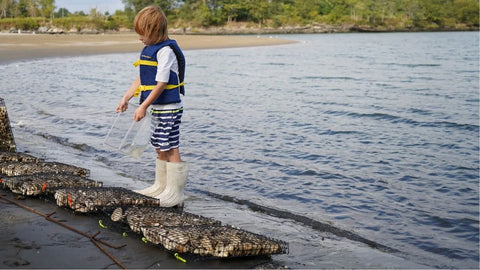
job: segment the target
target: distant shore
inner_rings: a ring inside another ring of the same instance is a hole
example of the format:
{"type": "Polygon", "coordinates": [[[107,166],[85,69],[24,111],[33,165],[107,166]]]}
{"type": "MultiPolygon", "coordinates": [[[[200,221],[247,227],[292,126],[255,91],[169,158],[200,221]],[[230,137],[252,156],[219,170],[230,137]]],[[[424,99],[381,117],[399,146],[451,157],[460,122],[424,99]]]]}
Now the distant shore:
{"type": "MultiPolygon", "coordinates": [[[[316,23],[300,26],[285,26],[273,28],[274,27],[248,27],[248,25],[244,23],[233,23],[218,27],[207,27],[203,28],[187,29],[187,34],[195,34],[228,35],[239,35],[252,34],[261,35],[284,34],[309,34],[332,33],[374,33],[397,32],[427,32],[450,31],[478,31],[479,27],[473,27],[465,25],[458,25],[450,27],[427,27],[423,28],[413,27],[399,27],[386,25],[380,26],[361,25],[350,23],[329,24],[323,23],[316,23]]],[[[181,33],[184,29],[175,29],[176,33],[181,33]]]]}
{"type": "MultiPolygon", "coordinates": [[[[132,32],[105,34],[57,34],[53,35],[47,34],[14,34],[0,33],[0,62],[23,60],[50,57],[73,56],[96,54],[138,52],[145,46],[138,40],[138,36],[132,32]]],[[[283,39],[265,37],[224,35],[170,35],[170,38],[177,40],[181,48],[185,50],[198,49],[207,49],[241,47],[278,45],[292,43],[295,41],[283,39]]]]}

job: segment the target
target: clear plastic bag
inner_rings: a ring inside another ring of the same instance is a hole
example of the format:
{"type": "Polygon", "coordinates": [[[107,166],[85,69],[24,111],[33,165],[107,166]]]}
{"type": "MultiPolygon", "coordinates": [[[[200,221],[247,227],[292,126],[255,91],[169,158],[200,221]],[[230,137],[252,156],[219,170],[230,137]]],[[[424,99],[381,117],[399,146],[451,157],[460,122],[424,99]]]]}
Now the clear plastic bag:
{"type": "Polygon", "coordinates": [[[151,133],[150,125],[151,121],[151,113],[147,110],[145,117],[138,122],[133,119],[133,113],[138,107],[138,105],[130,103],[127,110],[124,112],[118,113],[112,125],[104,140],[104,144],[107,145],[124,154],[136,158],[140,158],[148,145],[151,133]]]}

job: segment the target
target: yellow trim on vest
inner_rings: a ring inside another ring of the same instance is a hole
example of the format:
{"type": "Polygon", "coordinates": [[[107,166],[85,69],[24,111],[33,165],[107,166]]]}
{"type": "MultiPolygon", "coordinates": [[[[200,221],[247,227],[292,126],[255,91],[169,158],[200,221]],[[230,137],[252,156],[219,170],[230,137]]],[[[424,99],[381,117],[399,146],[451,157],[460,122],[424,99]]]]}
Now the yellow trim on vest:
{"type": "MultiPolygon", "coordinates": [[[[150,91],[154,89],[156,85],[140,85],[136,90],[134,93],[134,97],[138,97],[139,93],[145,91],[150,91]]],[[[184,85],[184,82],[180,82],[182,83],[176,85],[168,84],[165,86],[165,90],[168,90],[176,88],[184,85]]]]}
{"type": "Polygon", "coordinates": [[[151,112],[154,113],[160,114],[177,113],[184,110],[182,109],[184,108],[181,108],[173,110],[156,110],[152,108],[151,107],[151,112]]]}
{"type": "Polygon", "coordinates": [[[184,82],[179,83],[181,84],[173,85],[170,84],[170,85],[167,84],[165,88],[167,90],[173,89],[181,86],[184,86],[184,82]]]}
{"type": "Polygon", "coordinates": [[[132,64],[136,67],[140,65],[151,66],[157,66],[158,64],[158,62],[157,61],[143,60],[140,59],[135,62],[132,64]]]}

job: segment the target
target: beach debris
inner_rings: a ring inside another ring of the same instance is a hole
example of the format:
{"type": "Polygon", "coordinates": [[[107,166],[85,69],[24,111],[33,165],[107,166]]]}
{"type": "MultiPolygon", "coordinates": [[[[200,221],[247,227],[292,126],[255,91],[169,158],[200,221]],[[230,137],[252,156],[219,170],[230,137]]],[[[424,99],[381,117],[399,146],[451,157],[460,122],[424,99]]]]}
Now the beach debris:
{"type": "Polygon", "coordinates": [[[98,222],[100,227],[105,229],[108,228],[106,225],[104,225],[102,220],[98,220],[100,221],[98,222]]]}
{"type": "Polygon", "coordinates": [[[184,263],[188,262],[185,260],[187,259],[185,259],[181,257],[180,256],[178,253],[175,253],[174,256],[176,259],[184,263]]]}
{"type": "Polygon", "coordinates": [[[147,241],[156,244],[160,244],[168,250],[181,253],[189,253],[204,256],[223,257],[221,258],[231,257],[267,255],[283,253],[287,253],[288,247],[286,243],[230,226],[192,225],[194,226],[178,226],[170,227],[166,226],[160,227],[142,227],[142,232],[147,241]]]}
{"type": "Polygon", "coordinates": [[[115,222],[122,221],[128,223],[131,230],[137,233],[141,233],[141,228],[147,227],[178,226],[203,225],[220,225],[221,222],[212,218],[209,218],[178,210],[172,208],[135,206],[129,208],[125,211],[120,207],[114,210],[111,216],[111,220],[115,222]]]}
{"type": "Polygon", "coordinates": [[[0,174],[8,176],[26,175],[30,174],[41,173],[67,173],[84,177],[87,177],[89,174],[89,170],[79,167],[71,165],[61,163],[57,162],[24,162],[13,161],[9,162],[0,162],[0,174]]]}
{"type": "Polygon", "coordinates": [[[81,176],[63,173],[37,173],[28,175],[12,176],[1,177],[0,182],[4,188],[8,188],[14,193],[30,196],[34,196],[42,194],[49,194],[53,193],[60,188],[83,187],[102,187],[102,182],[95,181],[81,176]]]}
{"type": "Polygon", "coordinates": [[[58,206],[63,206],[68,207],[77,212],[85,213],[96,212],[100,210],[122,206],[142,205],[147,206],[159,206],[159,200],[154,198],[139,194],[127,189],[119,187],[100,187],[94,188],[67,188],[59,189],[55,192],[54,197],[58,206]]]}
{"type": "Polygon", "coordinates": [[[3,98],[0,98],[0,151],[16,152],[16,146],[12,130],[11,128],[5,103],[3,98]]]}

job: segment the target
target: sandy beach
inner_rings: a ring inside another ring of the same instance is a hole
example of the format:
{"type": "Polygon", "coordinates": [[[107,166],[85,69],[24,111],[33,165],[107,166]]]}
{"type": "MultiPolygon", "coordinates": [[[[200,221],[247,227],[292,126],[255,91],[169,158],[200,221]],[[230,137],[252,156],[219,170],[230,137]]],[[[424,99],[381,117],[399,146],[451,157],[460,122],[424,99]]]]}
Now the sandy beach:
{"type": "MultiPolygon", "coordinates": [[[[143,48],[143,44],[138,40],[138,36],[134,33],[109,34],[87,35],[68,34],[60,35],[34,34],[8,34],[2,33],[0,36],[0,62],[32,59],[50,57],[73,56],[92,54],[99,54],[133,52],[138,52],[143,48]]],[[[287,40],[274,38],[255,36],[227,36],[199,35],[170,35],[171,40],[175,38],[183,50],[226,48],[233,47],[262,46],[286,44],[294,42],[287,40]]]]}

